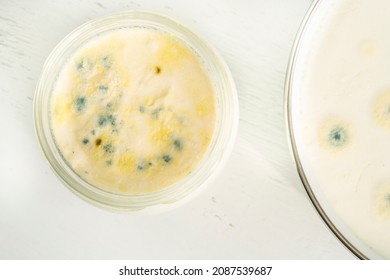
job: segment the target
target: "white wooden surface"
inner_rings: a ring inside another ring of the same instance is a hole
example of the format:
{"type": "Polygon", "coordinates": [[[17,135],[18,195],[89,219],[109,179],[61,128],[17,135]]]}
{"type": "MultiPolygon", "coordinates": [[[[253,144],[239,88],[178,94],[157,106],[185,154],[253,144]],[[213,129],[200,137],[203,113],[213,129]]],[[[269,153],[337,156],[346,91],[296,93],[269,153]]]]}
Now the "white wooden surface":
{"type": "Polygon", "coordinates": [[[316,213],[306,195],[298,177],[289,152],[284,123],[283,100],[283,84],[289,55],[297,29],[311,1],[307,0],[199,0],[195,1],[161,0],[112,1],[108,0],[81,1],[41,0],[2,0],[0,8],[0,156],[0,259],[265,259],[350,259],[354,258],[330,232],[316,213]],[[185,205],[172,211],[155,215],[131,215],[111,213],[89,205],[68,191],[51,171],[42,154],[35,138],[32,117],[32,103],[35,86],[45,59],[57,43],[70,31],[87,20],[114,12],[129,9],[139,9],[159,12],[179,20],[215,46],[230,67],[237,85],[241,112],[238,138],[232,156],[223,171],[207,190],[185,205]]]}

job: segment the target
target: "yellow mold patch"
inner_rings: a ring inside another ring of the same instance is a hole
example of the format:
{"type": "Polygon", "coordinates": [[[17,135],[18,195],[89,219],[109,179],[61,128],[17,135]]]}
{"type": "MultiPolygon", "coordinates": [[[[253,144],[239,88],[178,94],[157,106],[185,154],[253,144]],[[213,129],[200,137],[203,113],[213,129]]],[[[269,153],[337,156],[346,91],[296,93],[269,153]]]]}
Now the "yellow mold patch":
{"type": "Polygon", "coordinates": [[[100,163],[104,162],[108,159],[107,152],[102,148],[109,143],[112,143],[112,137],[107,137],[107,133],[103,132],[94,139],[92,141],[90,149],[91,158],[96,162],[100,163]]]}
{"type": "Polygon", "coordinates": [[[62,94],[57,94],[59,95],[55,95],[55,99],[53,101],[54,107],[53,105],[52,112],[52,121],[54,125],[58,125],[63,123],[64,121],[69,119],[72,113],[72,104],[69,100],[69,99],[65,98],[66,95],[62,94]]]}
{"type": "Polygon", "coordinates": [[[195,110],[196,108],[196,111],[199,117],[203,117],[210,113],[210,111],[211,111],[209,107],[211,107],[203,102],[198,104],[197,103],[195,110]]]}
{"type": "Polygon", "coordinates": [[[373,118],[377,125],[384,129],[389,130],[390,128],[390,88],[387,89],[383,90],[377,95],[377,96],[374,101],[372,110],[373,118]]]}
{"type": "Polygon", "coordinates": [[[129,153],[125,153],[117,157],[117,159],[115,163],[115,165],[118,169],[120,171],[123,173],[131,173],[135,168],[135,166],[136,160],[134,155],[129,153]]]}
{"type": "Polygon", "coordinates": [[[362,57],[367,58],[371,58],[375,57],[378,51],[378,49],[376,45],[373,41],[369,40],[363,40],[359,45],[359,51],[362,57]]]}

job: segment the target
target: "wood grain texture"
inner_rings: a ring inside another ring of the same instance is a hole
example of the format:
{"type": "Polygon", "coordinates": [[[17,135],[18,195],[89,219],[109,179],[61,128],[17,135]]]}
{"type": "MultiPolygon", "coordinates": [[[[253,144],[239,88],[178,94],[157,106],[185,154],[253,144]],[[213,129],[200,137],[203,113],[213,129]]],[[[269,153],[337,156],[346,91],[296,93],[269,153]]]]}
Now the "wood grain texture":
{"type": "Polygon", "coordinates": [[[21,0],[3,2],[0,7],[0,123],[2,127],[0,173],[0,258],[5,259],[122,259],[349,259],[353,257],[326,228],[312,207],[297,176],[288,147],[284,122],[283,91],[285,72],[292,44],[300,23],[311,2],[307,0],[181,1],[177,0],[111,1],[77,1],[21,0]],[[205,191],[185,205],[172,211],[155,215],[124,215],[107,212],[91,206],[70,193],[52,173],[41,152],[35,138],[32,117],[32,103],[35,87],[46,58],[58,42],[67,34],[85,21],[111,13],[130,9],[154,11],[170,16],[186,25],[215,47],[228,64],[236,82],[240,105],[240,123],[237,141],[232,156],[223,171],[205,191]]]}

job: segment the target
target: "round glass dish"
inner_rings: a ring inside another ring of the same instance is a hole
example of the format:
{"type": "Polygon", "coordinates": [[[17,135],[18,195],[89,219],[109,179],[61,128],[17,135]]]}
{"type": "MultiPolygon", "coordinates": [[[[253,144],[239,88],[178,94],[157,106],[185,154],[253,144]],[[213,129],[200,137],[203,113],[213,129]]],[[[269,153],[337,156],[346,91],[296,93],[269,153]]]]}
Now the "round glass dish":
{"type": "Polygon", "coordinates": [[[236,136],[239,116],[237,95],[235,85],[230,72],[221,57],[206,43],[186,27],[167,17],[147,12],[129,11],[111,15],[85,23],[66,36],[55,48],[45,62],[42,73],[37,85],[34,101],[34,121],[37,137],[44,154],[54,172],[70,190],[84,199],[96,205],[113,210],[136,211],[143,210],[155,210],[178,204],[172,202],[183,201],[188,199],[205,187],[221,168],[229,156],[236,136]],[[82,46],[91,39],[102,33],[123,28],[143,28],[155,30],[172,35],[190,49],[199,59],[205,72],[208,76],[214,89],[216,108],[216,123],[212,139],[202,159],[186,177],[169,186],[158,191],[142,194],[133,195],[112,193],[98,188],[83,180],[77,173],[73,171],[62,157],[53,137],[50,119],[50,99],[57,77],[69,58],[82,46]]]}
{"type": "Polygon", "coordinates": [[[379,50],[387,50],[390,43],[385,26],[389,24],[387,10],[390,6],[387,1],[377,0],[368,2],[349,0],[316,0],[312,5],[305,18],[297,35],[291,55],[285,85],[285,107],[290,145],[297,169],[307,193],[317,211],[330,229],[343,244],[359,259],[375,259],[390,258],[390,248],[387,244],[390,223],[389,216],[382,212],[389,211],[388,196],[379,197],[387,187],[383,189],[381,184],[388,181],[387,139],[386,130],[377,123],[374,114],[378,89],[388,85],[388,63],[390,56],[379,50]],[[381,197],[379,211],[377,203],[381,197]]]}

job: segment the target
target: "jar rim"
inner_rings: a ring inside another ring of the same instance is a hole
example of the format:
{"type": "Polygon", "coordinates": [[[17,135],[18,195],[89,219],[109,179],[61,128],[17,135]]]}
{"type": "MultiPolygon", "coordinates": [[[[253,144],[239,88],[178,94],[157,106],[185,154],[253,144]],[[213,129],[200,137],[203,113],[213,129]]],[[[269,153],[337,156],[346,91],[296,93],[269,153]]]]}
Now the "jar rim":
{"type": "Polygon", "coordinates": [[[180,200],[206,185],[220,169],[231,153],[238,128],[238,101],[236,89],[232,76],[226,64],[213,48],[197,35],[181,24],[170,18],[153,12],[139,11],[127,11],[113,14],[89,21],[83,24],[64,37],[47,58],[37,85],[34,98],[34,123],[37,139],[46,158],[54,172],[68,188],[82,198],[94,204],[105,208],[114,210],[135,211],[159,205],[166,205],[180,200]],[[92,185],[83,179],[69,167],[61,156],[56,145],[50,128],[49,111],[49,104],[51,92],[56,79],[66,60],[83,44],[102,33],[126,27],[154,28],[163,32],[168,32],[182,41],[196,53],[204,64],[205,70],[212,83],[216,97],[217,118],[212,140],[201,160],[189,175],[167,187],[157,191],[140,194],[121,194],[108,192],[92,185]]]}

